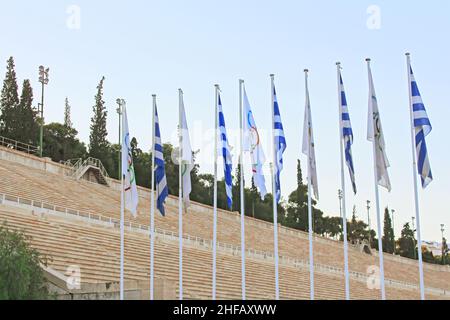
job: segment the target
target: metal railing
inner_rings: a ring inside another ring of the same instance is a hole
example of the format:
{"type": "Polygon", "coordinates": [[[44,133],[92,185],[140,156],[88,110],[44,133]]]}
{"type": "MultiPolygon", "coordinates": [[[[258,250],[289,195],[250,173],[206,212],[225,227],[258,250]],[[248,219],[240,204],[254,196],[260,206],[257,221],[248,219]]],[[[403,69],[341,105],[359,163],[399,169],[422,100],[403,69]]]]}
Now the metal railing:
{"type": "Polygon", "coordinates": [[[66,161],[60,161],[60,163],[65,165],[66,166],[70,169],[69,173],[66,173],[67,176],[70,176],[76,179],[78,179],[80,174],[86,169],[86,167],[90,166],[98,168],[105,179],[105,181],[108,181],[109,176],[101,161],[96,158],[90,157],[84,160],[82,158],[70,159],[66,161]]]}
{"type": "Polygon", "coordinates": [[[38,147],[28,144],[11,139],[1,136],[0,137],[0,146],[3,146],[9,149],[13,149],[18,151],[25,152],[29,154],[38,154],[39,152],[39,147],[38,147]]]}
{"type": "MultiPolygon", "coordinates": [[[[32,200],[20,197],[0,193],[0,204],[23,207],[29,209],[34,209],[39,208],[46,213],[58,216],[70,217],[87,222],[95,224],[101,224],[108,227],[119,228],[120,220],[85,211],[63,207],[47,203],[43,201],[32,200]]],[[[183,234],[183,241],[184,245],[191,245],[197,248],[208,249],[212,249],[212,241],[200,237],[183,234]]],[[[309,261],[302,260],[290,257],[279,255],[279,262],[284,265],[302,269],[309,270],[309,261]]],[[[274,261],[274,253],[267,251],[256,250],[251,248],[246,250],[247,255],[255,259],[266,261],[274,261]]],[[[332,274],[343,275],[345,271],[341,268],[318,263],[314,263],[315,271],[324,274],[332,274]]],[[[150,236],[150,226],[131,222],[123,222],[126,229],[132,232],[138,232],[150,236]]],[[[226,243],[217,242],[217,250],[237,256],[241,254],[241,247],[226,243]]],[[[418,290],[419,286],[415,284],[397,280],[385,279],[386,285],[403,289],[418,290]]],[[[165,240],[174,241],[178,241],[178,233],[167,230],[155,228],[155,237],[165,240]]],[[[351,278],[360,282],[366,282],[370,279],[369,275],[359,272],[353,271],[349,271],[351,278]]],[[[449,296],[450,292],[444,289],[426,287],[425,292],[440,295],[449,296]]]]}

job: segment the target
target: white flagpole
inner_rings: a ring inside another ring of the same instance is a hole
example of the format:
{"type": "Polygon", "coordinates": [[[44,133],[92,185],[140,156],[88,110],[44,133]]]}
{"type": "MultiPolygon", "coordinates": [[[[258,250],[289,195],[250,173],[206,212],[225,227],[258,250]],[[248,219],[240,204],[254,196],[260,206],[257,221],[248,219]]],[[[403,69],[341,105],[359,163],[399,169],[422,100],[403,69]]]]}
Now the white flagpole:
{"type": "Polygon", "coordinates": [[[239,91],[240,123],[240,178],[240,193],[241,215],[241,272],[242,300],[246,300],[246,293],[245,256],[245,214],[244,191],[244,186],[243,149],[244,140],[243,133],[244,128],[243,121],[244,121],[243,114],[243,97],[242,88],[244,84],[244,80],[239,80],[239,91]]]}
{"type": "Polygon", "coordinates": [[[152,127],[152,157],[151,161],[152,165],[151,182],[151,204],[150,227],[150,300],[154,300],[154,239],[155,234],[154,229],[155,198],[155,151],[156,153],[155,144],[156,139],[155,136],[155,126],[156,100],[156,96],[154,93],[152,96],[153,100],[152,127]]]}
{"type": "Polygon", "coordinates": [[[348,253],[347,228],[346,207],[345,197],[346,195],[345,186],[344,163],[344,156],[343,145],[344,141],[342,121],[342,103],[340,82],[341,80],[341,75],[340,71],[341,67],[340,61],[336,63],[337,67],[338,87],[339,113],[339,127],[340,131],[339,135],[340,139],[340,152],[341,174],[341,189],[343,193],[342,201],[343,221],[343,230],[344,252],[344,261],[345,283],[345,290],[346,300],[350,300],[350,291],[349,276],[348,253]]]}
{"type": "MultiPolygon", "coordinates": [[[[122,172],[121,177],[121,206],[120,229],[120,300],[124,300],[124,200],[125,202],[124,195],[124,172],[122,172]]],[[[119,100],[121,101],[119,105],[123,112],[123,108],[124,100],[119,100]]],[[[124,133],[122,132],[121,142],[122,146],[124,142],[123,137],[124,133]]],[[[122,122],[125,120],[122,115],[122,122]]],[[[125,126],[122,124],[122,128],[125,128],[125,126]]],[[[122,154],[121,159],[124,158],[122,154]]],[[[121,153],[123,151],[121,147],[121,153]]]]}
{"type": "Polygon", "coordinates": [[[273,210],[274,242],[274,252],[275,274],[275,299],[279,301],[279,266],[278,243],[278,234],[277,211],[277,205],[275,179],[275,170],[273,170],[277,160],[275,135],[274,120],[274,76],[275,75],[271,74],[271,89],[272,117],[273,151],[273,164],[271,165],[272,171],[271,173],[272,177],[273,210]]]}
{"type": "Polygon", "coordinates": [[[422,256],[422,243],[420,225],[420,211],[418,195],[417,180],[417,162],[416,157],[415,138],[414,115],[413,116],[412,99],[411,77],[410,73],[411,67],[410,58],[410,54],[406,52],[407,62],[408,82],[410,107],[411,127],[412,156],[413,160],[412,167],[413,171],[414,183],[415,205],[415,209],[417,225],[418,251],[420,283],[421,300],[425,300],[424,283],[423,265],[422,256]]]}
{"type": "Polygon", "coordinates": [[[212,286],[212,300],[216,300],[216,259],[217,251],[216,253],[217,241],[217,159],[218,155],[217,150],[218,130],[218,104],[219,86],[217,83],[215,86],[215,123],[214,146],[214,197],[213,201],[214,205],[213,214],[213,255],[212,286]]]}
{"type": "MultiPolygon", "coordinates": [[[[379,256],[380,272],[380,282],[381,294],[382,300],[386,300],[385,288],[384,265],[383,249],[382,238],[381,217],[380,212],[379,195],[378,182],[377,161],[376,156],[376,128],[373,128],[373,137],[372,135],[373,143],[373,149],[374,171],[374,182],[375,192],[376,206],[377,220],[378,244],[379,248],[378,252],[379,256]]],[[[366,59],[368,69],[369,73],[369,77],[371,73],[370,70],[370,63],[371,59],[366,59]]],[[[369,78],[369,82],[371,84],[373,80],[369,78]]],[[[372,91],[372,88],[368,89],[372,91]]]]}
{"type": "Polygon", "coordinates": [[[183,222],[182,217],[183,199],[183,191],[182,184],[183,186],[182,169],[182,119],[181,120],[182,107],[181,109],[182,104],[183,94],[182,89],[179,89],[179,300],[183,300],[183,282],[182,284],[183,276],[183,269],[182,271],[183,263],[183,222]]]}
{"type": "MultiPolygon", "coordinates": [[[[315,299],[314,284],[314,262],[313,243],[312,212],[311,189],[311,181],[312,183],[311,174],[310,158],[311,142],[311,138],[309,130],[308,143],[308,201],[308,214],[309,236],[309,249],[310,271],[310,299],[313,300],[315,299]]],[[[306,94],[309,94],[308,89],[307,91],[308,85],[308,74],[309,70],[305,68],[305,78],[306,94]]]]}

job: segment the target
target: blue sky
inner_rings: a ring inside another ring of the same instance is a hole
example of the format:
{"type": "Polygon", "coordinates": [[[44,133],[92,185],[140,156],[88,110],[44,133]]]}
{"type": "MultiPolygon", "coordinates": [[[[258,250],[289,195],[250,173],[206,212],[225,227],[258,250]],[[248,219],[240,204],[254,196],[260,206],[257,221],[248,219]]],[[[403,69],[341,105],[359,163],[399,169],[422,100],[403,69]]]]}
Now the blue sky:
{"type": "MultiPolygon", "coordinates": [[[[204,139],[211,132],[214,114],[214,83],[221,84],[224,110],[229,132],[238,127],[238,78],[244,79],[259,129],[270,133],[270,73],[275,73],[278,97],[288,145],[285,155],[285,167],[281,178],[284,197],[295,187],[296,158],[306,159],[300,154],[304,106],[304,68],[310,68],[310,90],[315,134],[320,194],[319,207],[331,215],[339,215],[337,190],[340,186],[336,69],[335,62],[341,61],[355,137],[354,157],[359,193],[355,198],[351,193],[347,176],[347,215],[355,203],[359,218],[366,220],[365,200],[370,199],[374,205],[373,174],[371,145],[366,139],[368,85],[365,58],[370,56],[391,167],[392,193],[381,191],[381,205],[394,208],[396,233],[414,216],[407,83],[404,52],[411,51],[414,71],[434,129],[428,139],[430,158],[435,180],[425,192],[420,192],[422,228],[425,239],[440,240],[440,222],[450,228],[450,205],[444,200],[450,190],[448,124],[450,105],[447,93],[450,88],[450,45],[448,41],[450,4],[447,0],[421,1],[236,1],[58,1],[16,1],[3,2],[0,6],[0,61],[4,69],[6,58],[15,56],[19,80],[30,78],[35,90],[36,103],[40,96],[37,69],[40,63],[50,67],[50,82],[46,90],[46,121],[63,121],[64,98],[68,96],[72,106],[72,119],[83,141],[87,142],[96,86],[101,76],[105,76],[105,99],[109,113],[108,126],[110,141],[117,141],[117,118],[115,101],[119,96],[127,100],[130,132],[136,136],[142,149],[150,149],[151,113],[151,93],[157,93],[163,141],[170,141],[177,124],[177,88],[183,88],[188,119],[194,148],[202,148],[201,171],[212,172],[209,154],[210,142],[204,139]],[[380,11],[380,29],[370,29],[366,21],[373,16],[366,11],[374,4],[380,11]],[[72,4],[80,10],[79,28],[73,28],[73,13],[66,12],[72,4]]],[[[372,228],[376,219],[373,208],[371,212],[372,228]]],[[[270,147],[266,152],[270,159],[270,147]]]]}

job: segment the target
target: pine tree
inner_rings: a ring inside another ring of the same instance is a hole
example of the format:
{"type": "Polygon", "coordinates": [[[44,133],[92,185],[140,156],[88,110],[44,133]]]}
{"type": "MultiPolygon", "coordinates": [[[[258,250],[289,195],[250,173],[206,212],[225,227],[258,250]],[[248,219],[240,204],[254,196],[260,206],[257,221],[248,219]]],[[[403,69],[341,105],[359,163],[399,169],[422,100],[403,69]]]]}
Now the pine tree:
{"type": "Polygon", "coordinates": [[[71,119],[71,107],[69,103],[68,97],[66,97],[65,100],[64,118],[64,125],[68,128],[72,128],[73,126],[71,119]]]}
{"type": "Polygon", "coordinates": [[[105,101],[103,101],[103,86],[105,78],[103,76],[97,88],[97,93],[95,97],[95,104],[93,107],[93,111],[94,115],[91,119],[91,124],[90,128],[91,130],[89,140],[90,141],[89,148],[89,153],[91,157],[97,158],[104,162],[103,156],[106,152],[109,146],[107,139],[106,141],[107,135],[106,121],[107,119],[107,113],[105,105],[105,101]]]}
{"type": "Polygon", "coordinates": [[[14,139],[13,132],[17,121],[15,115],[15,110],[19,103],[18,88],[14,60],[11,56],[7,61],[7,68],[6,75],[4,80],[0,98],[0,134],[8,138],[14,139]]]}
{"type": "Polygon", "coordinates": [[[27,78],[23,83],[22,91],[19,105],[18,106],[15,111],[15,119],[17,120],[16,124],[14,128],[12,128],[12,132],[16,140],[29,144],[37,144],[39,126],[37,118],[37,110],[33,108],[32,104],[33,100],[33,91],[30,82],[27,78]]]}
{"type": "Polygon", "coordinates": [[[383,252],[389,253],[393,254],[395,249],[394,246],[394,231],[393,231],[391,218],[389,213],[389,209],[387,206],[385,209],[384,220],[383,239],[382,237],[383,248],[383,252]]]}
{"type": "Polygon", "coordinates": [[[410,227],[409,223],[406,223],[403,227],[402,231],[401,232],[401,236],[398,240],[398,252],[400,256],[409,258],[414,259],[417,255],[415,251],[416,251],[414,232],[410,227]]]}
{"type": "Polygon", "coordinates": [[[232,189],[233,203],[233,211],[241,211],[240,204],[240,195],[241,181],[240,177],[241,171],[240,160],[236,168],[235,181],[236,181],[232,189]]]}

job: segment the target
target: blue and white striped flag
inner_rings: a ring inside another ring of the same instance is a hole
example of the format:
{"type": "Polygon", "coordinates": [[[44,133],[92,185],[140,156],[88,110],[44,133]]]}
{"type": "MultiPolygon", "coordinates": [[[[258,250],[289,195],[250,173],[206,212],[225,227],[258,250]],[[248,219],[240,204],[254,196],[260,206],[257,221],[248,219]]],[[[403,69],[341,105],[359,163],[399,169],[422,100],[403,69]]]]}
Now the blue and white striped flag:
{"type": "Polygon", "coordinates": [[[345,158],[347,166],[349,170],[350,177],[354,194],[358,193],[357,192],[354,167],[352,154],[353,134],[350,118],[346,97],[344,86],[342,78],[341,72],[339,69],[339,81],[341,116],[340,118],[341,122],[342,137],[344,141],[345,149],[345,158]]]}
{"type": "Polygon", "coordinates": [[[227,205],[231,210],[233,201],[232,198],[232,157],[230,151],[230,147],[228,143],[226,128],[225,124],[225,120],[223,112],[221,99],[219,93],[218,98],[218,120],[220,140],[219,147],[220,148],[219,152],[222,154],[224,162],[224,170],[225,186],[227,198],[227,205]]]}
{"type": "Polygon", "coordinates": [[[415,137],[417,158],[418,172],[421,178],[422,186],[424,189],[432,182],[433,178],[429,161],[425,137],[432,131],[432,127],[422,100],[412,68],[410,67],[411,102],[412,104],[413,116],[415,132],[415,137]]]}
{"type": "Polygon", "coordinates": [[[155,164],[156,166],[154,170],[156,181],[157,207],[160,212],[162,216],[165,216],[165,210],[164,206],[165,200],[168,195],[168,190],[166,177],[165,170],[165,164],[163,154],[163,147],[161,141],[159,122],[157,108],[155,105],[155,113],[154,117],[155,125],[155,137],[154,139],[155,143],[154,147],[155,157],[155,164]]]}
{"type": "Polygon", "coordinates": [[[274,167],[275,187],[276,199],[277,203],[281,200],[281,191],[280,174],[283,168],[283,154],[287,146],[280,114],[280,112],[276,94],[275,85],[273,88],[273,104],[274,102],[273,111],[274,112],[273,119],[274,138],[275,150],[275,163],[274,167]]]}

